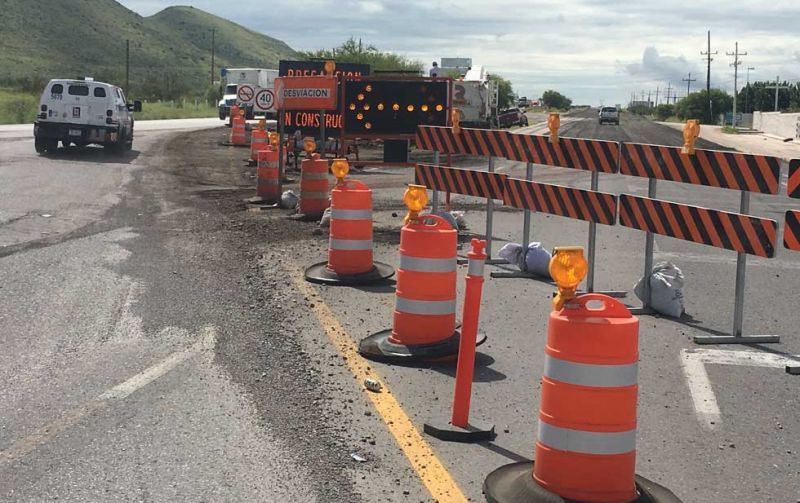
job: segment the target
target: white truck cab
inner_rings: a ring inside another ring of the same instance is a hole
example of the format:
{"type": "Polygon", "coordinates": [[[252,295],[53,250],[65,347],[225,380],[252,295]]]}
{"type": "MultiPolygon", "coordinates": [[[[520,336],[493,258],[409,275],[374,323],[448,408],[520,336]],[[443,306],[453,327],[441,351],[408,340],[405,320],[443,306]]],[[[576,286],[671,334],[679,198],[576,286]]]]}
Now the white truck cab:
{"type": "Polygon", "coordinates": [[[53,152],[57,149],[59,140],[65,148],[72,144],[83,146],[90,144],[98,144],[116,152],[132,149],[134,130],[134,121],[133,112],[141,110],[141,104],[138,100],[132,104],[128,104],[121,88],[111,84],[95,81],[89,77],[83,79],[54,79],[49,82],[42,93],[37,119],[34,123],[35,149],[38,153],[53,152]]]}
{"type": "Polygon", "coordinates": [[[230,107],[237,104],[237,84],[226,84],[222,99],[218,103],[219,120],[226,120],[230,113],[230,107]]]}

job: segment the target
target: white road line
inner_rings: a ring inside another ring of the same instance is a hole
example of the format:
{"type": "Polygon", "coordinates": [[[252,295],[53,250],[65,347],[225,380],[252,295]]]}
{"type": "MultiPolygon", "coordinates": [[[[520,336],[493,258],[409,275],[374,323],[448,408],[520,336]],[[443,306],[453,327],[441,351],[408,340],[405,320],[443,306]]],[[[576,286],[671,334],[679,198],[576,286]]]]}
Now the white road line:
{"type": "Polygon", "coordinates": [[[9,463],[31,452],[48,441],[53,437],[76,424],[89,415],[108,406],[114,402],[123,400],[136,391],[144,387],[173,370],[176,366],[190,358],[201,353],[212,351],[216,344],[216,329],[212,325],[202,328],[201,336],[191,349],[176,352],[161,361],[121,383],[111,388],[89,402],[65,413],[60,417],[29,435],[13,443],[4,451],[0,451],[0,465],[9,463]]]}
{"type": "Polygon", "coordinates": [[[707,349],[684,349],[681,353],[681,361],[690,391],[696,413],[702,427],[709,430],[716,429],[721,423],[721,413],[709,378],[705,368],[706,364],[730,365],[773,368],[782,368],[788,365],[800,363],[800,355],[790,356],[754,351],[738,351],[707,349]]]}
{"type": "Polygon", "coordinates": [[[700,358],[693,354],[683,350],[681,361],[696,413],[702,427],[706,429],[711,430],[720,424],[721,413],[719,407],[703,362],[700,358]]]}

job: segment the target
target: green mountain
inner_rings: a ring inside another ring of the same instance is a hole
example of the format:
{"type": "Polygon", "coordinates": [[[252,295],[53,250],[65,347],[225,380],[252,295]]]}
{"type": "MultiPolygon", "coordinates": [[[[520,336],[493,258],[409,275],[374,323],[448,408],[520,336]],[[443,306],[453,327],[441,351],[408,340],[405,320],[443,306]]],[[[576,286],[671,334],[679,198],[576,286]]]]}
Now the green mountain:
{"type": "Polygon", "coordinates": [[[41,89],[43,82],[51,78],[89,75],[97,79],[125,85],[126,40],[130,40],[130,66],[131,94],[159,98],[171,98],[187,94],[202,95],[210,88],[212,31],[215,30],[215,79],[219,78],[219,67],[258,67],[277,68],[278,60],[297,57],[297,53],[283,42],[192,7],[170,7],[150,17],[142,17],[113,0],[0,0],[0,84],[41,89]]]}

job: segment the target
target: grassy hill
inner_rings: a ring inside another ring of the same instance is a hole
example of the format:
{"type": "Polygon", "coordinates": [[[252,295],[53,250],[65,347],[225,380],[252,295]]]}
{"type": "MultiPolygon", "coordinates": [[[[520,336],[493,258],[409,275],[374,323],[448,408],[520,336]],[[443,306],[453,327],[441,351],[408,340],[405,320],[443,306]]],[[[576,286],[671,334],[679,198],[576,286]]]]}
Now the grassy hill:
{"type": "Polygon", "coordinates": [[[0,86],[21,87],[37,92],[49,78],[89,75],[101,80],[125,84],[125,41],[130,39],[131,95],[170,99],[190,94],[198,96],[208,91],[210,83],[211,32],[216,29],[216,67],[277,67],[278,60],[295,57],[297,53],[282,41],[269,37],[192,7],[170,7],[150,17],[143,17],[112,0],[0,0],[0,86]]]}

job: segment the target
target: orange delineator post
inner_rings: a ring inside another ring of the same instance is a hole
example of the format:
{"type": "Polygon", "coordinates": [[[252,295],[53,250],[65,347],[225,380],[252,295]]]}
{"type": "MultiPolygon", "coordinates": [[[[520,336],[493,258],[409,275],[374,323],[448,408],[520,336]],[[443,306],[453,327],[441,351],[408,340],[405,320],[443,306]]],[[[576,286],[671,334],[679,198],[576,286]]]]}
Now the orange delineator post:
{"type": "Polygon", "coordinates": [[[321,159],[319,153],[314,153],[311,157],[302,161],[301,166],[299,213],[311,217],[321,216],[328,207],[330,202],[329,195],[328,162],[326,159],[321,159]]]}
{"type": "Polygon", "coordinates": [[[278,158],[278,151],[271,146],[267,146],[266,148],[257,152],[257,196],[269,203],[275,203],[279,202],[281,194],[281,182],[279,177],[278,158]]]}
{"type": "Polygon", "coordinates": [[[476,350],[476,346],[482,290],[484,280],[483,271],[487,256],[484,251],[486,244],[486,240],[472,239],[472,249],[468,254],[469,267],[466,279],[466,287],[462,318],[462,324],[457,366],[451,424],[460,428],[467,428],[469,421],[469,414],[476,350]]]}
{"type": "Polygon", "coordinates": [[[373,230],[372,207],[372,191],[363,183],[357,180],[350,180],[337,184],[334,188],[331,195],[331,212],[328,268],[339,275],[350,275],[366,273],[373,268],[373,230]]]}
{"type": "Polygon", "coordinates": [[[238,115],[232,118],[232,126],[230,136],[230,143],[234,145],[238,145],[243,146],[247,144],[246,137],[246,122],[244,118],[238,115]]]}
{"type": "Polygon", "coordinates": [[[266,150],[266,147],[270,146],[268,132],[262,129],[255,129],[251,131],[250,152],[250,160],[255,161],[257,160],[257,153],[262,150],[266,150]]]}

